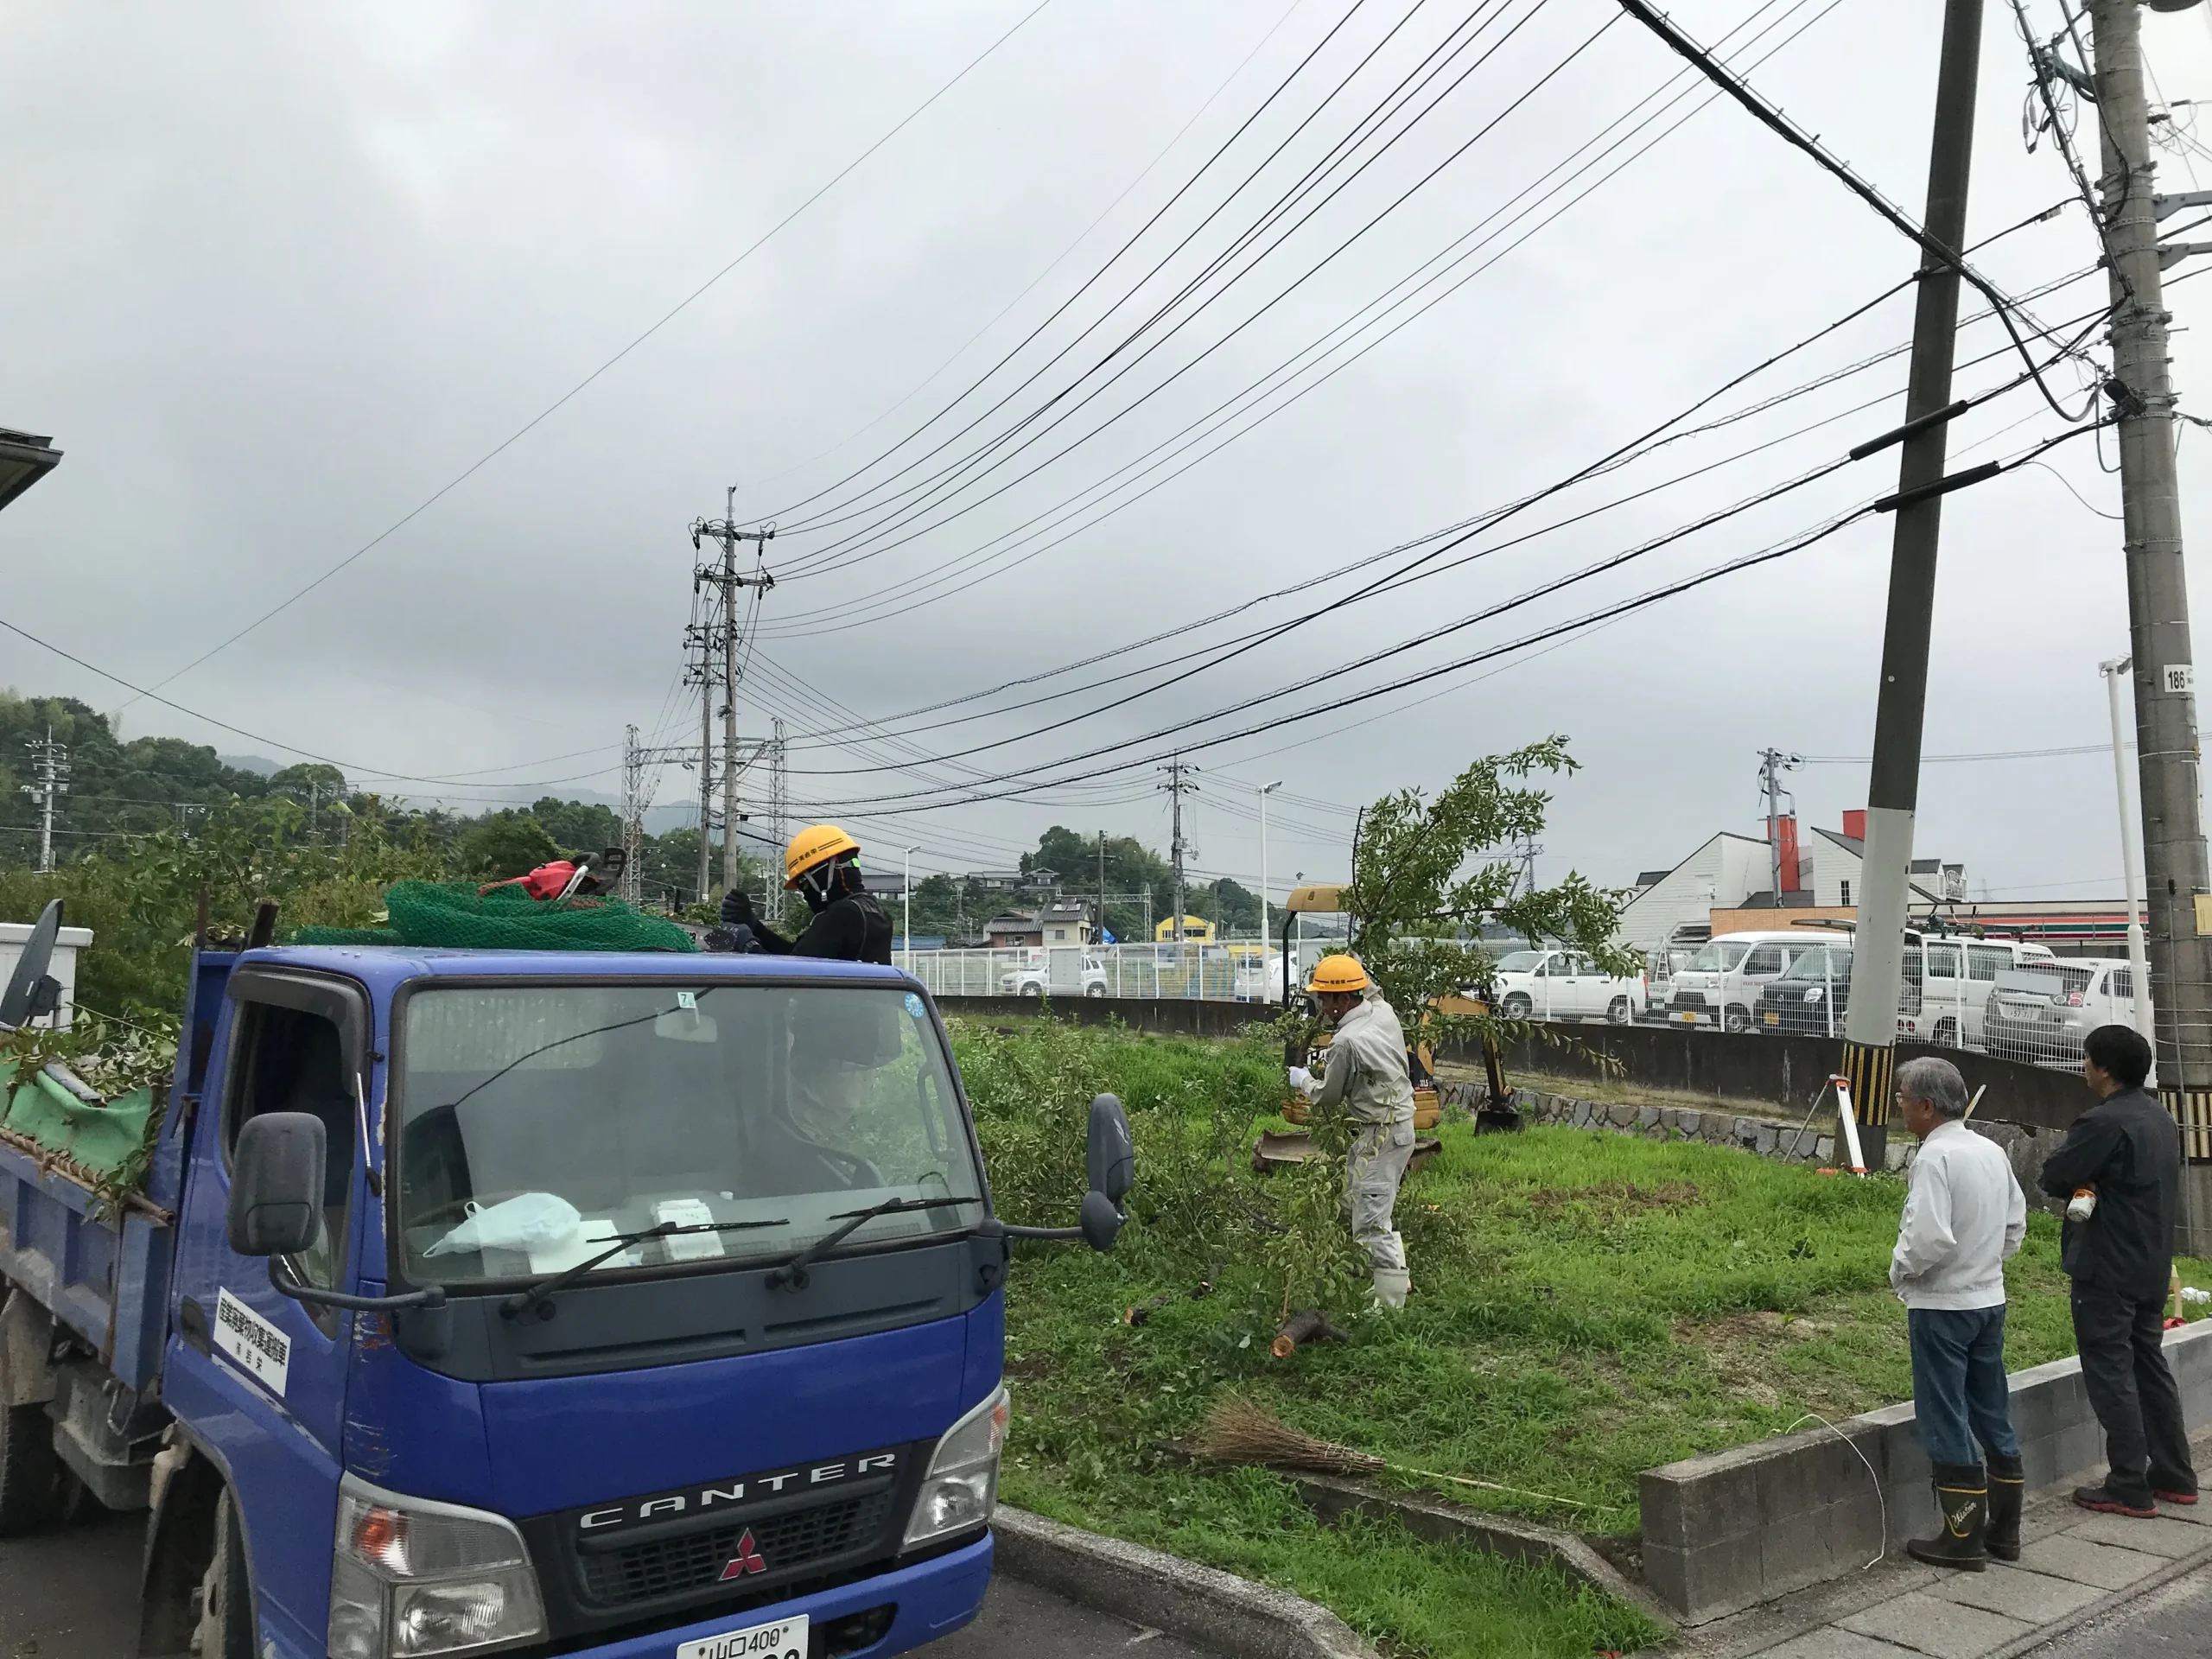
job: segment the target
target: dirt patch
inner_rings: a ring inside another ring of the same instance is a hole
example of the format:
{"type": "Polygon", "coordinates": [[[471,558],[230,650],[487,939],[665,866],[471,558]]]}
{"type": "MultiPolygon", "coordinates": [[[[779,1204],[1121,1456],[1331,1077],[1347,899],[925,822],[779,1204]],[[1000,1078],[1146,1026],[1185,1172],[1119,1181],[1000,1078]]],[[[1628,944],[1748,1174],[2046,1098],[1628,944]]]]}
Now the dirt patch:
{"type": "Polygon", "coordinates": [[[1789,1401],[1832,1415],[1856,1411],[1859,1407],[1798,1376],[1778,1372],[1772,1364],[1773,1357],[1797,1344],[1831,1335],[1838,1329],[1833,1321],[1764,1310],[1708,1320],[1685,1320],[1675,1325],[1672,1335],[1677,1344],[1698,1347],[1707,1352],[1718,1379],[1731,1397],[1770,1408],[1783,1405],[1786,1395],[1777,1385],[1777,1377],[1786,1382],[1789,1401]]]}
{"type": "Polygon", "coordinates": [[[1571,1205],[1584,1205],[1624,1215],[1652,1210],[1693,1207],[1704,1202],[1699,1188],[1693,1181],[1670,1181],[1646,1186],[1625,1181],[1611,1181],[1584,1187],[1566,1189],[1539,1189],[1525,1195],[1530,1208],[1548,1217],[1571,1205]]]}

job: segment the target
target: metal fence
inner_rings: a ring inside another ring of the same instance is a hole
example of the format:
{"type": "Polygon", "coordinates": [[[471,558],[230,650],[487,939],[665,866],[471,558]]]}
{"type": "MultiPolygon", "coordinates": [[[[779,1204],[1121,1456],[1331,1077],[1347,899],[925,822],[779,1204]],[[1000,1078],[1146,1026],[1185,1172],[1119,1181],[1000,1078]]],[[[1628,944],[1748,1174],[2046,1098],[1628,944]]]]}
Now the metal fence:
{"type": "Polygon", "coordinates": [[[1255,1002],[1280,1001],[1282,985],[1281,954],[1251,944],[1184,944],[897,951],[894,963],[913,974],[934,995],[1198,999],[1255,1002]]]}

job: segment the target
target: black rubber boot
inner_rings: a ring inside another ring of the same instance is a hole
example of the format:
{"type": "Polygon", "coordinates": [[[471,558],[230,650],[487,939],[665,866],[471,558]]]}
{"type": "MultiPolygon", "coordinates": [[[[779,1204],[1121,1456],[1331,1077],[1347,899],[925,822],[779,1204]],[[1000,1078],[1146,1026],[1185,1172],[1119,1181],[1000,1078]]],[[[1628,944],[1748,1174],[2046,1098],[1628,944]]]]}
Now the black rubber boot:
{"type": "Polygon", "coordinates": [[[1985,1545],[1987,1555],[2005,1562],[2017,1561],[2020,1555],[2019,1528],[2024,1491],[2024,1467],[2018,1456],[2006,1458],[1993,1452],[1987,1454],[1987,1522],[1985,1545]]]}
{"type": "Polygon", "coordinates": [[[1906,1550],[1913,1558],[1925,1563],[1973,1572],[1983,1571],[1986,1565],[1986,1539],[1989,1505],[1988,1486],[1981,1465],[1937,1465],[1935,1469],[1934,1485],[1942,1526],[1933,1539],[1909,1541],[1906,1550]]]}

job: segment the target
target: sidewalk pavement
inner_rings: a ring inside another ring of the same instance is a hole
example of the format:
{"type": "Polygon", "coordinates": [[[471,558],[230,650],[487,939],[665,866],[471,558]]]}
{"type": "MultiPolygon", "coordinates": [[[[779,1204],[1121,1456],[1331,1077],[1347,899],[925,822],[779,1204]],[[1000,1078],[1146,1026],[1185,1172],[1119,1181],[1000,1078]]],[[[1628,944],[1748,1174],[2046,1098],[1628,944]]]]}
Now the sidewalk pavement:
{"type": "MultiPolygon", "coordinates": [[[[2070,1484],[2031,1500],[2023,1516],[2023,1556],[2016,1566],[1993,1562],[1980,1574],[1924,1567],[1900,1554],[1847,1580],[1835,1580],[1700,1628],[1681,1639],[1680,1651],[1700,1659],[2003,1659],[2026,1653],[2045,1641],[2212,1560],[2212,1499],[2190,1507],[2161,1504],[2157,1520],[2092,1514],[2070,1503],[2070,1484]]],[[[2194,1444],[2199,1470],[2207,1468],[2212,1435],[2194,1444]]]]}

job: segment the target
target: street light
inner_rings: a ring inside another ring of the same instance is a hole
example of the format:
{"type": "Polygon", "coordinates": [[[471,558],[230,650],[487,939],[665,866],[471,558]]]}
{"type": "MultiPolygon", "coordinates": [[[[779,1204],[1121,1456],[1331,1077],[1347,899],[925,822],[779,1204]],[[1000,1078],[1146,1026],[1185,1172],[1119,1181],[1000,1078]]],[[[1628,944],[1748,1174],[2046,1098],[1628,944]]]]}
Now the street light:
{"type": "Polygon", "coordinates": [[[2130,960],[2136,1027],[2156,1052],[2155,1015],[2150,995],[2151,988],[2141,918],[2146,907],[2141,865],[2131,818],[2120,698],[2120,685],[2133,668],[2132,658],[2125,658],[2099,664],[2100,671],[2107,683],[2115,779],[2122,846],[2124,883],[2127,909],[2126,945],[2130,960]]]}
{"type": "Polygon", "coordinates": [[[1262,948],[1262,961],[1263,965],[1266,944],[1269,936],[1268,910],[1269,884],[1267,840],[1267,803],[1268,795],[1283,785],[1281,779],[1258,787],[1261,877],[1260,891],[1261,912],[1259,929],[1262,948]]]}
{"type": "Polygon", "coordinates": [[[903,849],[902,900],[903,912],[902,930],[904,943],[905,970],[912,974],[913,947],[912,943],[911,916],[912,887],[911,873],[912,855],[915,848],[909,845],[903,849]]]}

